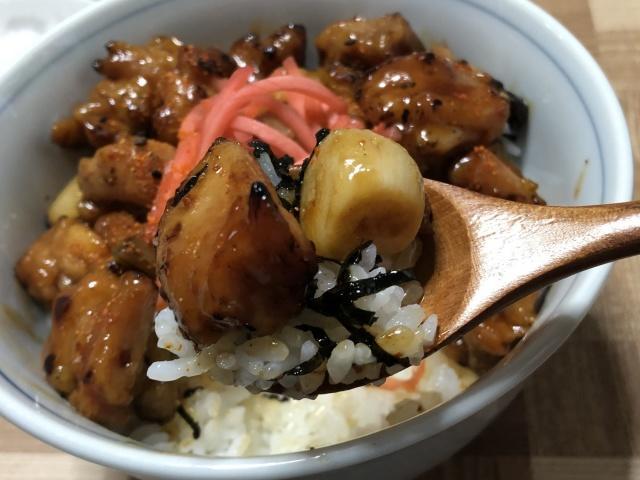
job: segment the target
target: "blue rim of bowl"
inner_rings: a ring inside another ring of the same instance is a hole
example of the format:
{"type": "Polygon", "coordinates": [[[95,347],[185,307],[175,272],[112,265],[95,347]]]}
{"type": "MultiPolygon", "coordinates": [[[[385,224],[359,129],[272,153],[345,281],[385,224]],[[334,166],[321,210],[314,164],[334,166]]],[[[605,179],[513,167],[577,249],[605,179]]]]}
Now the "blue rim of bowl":
{"type": "MultiPolygon", "coordinates": [[[[426,438],[424,430],[414,425],[431,423],[429,433],[434,435],[472,415],[476,411],[465,409],[465,404],[477,399],[481,408],[505,394],[517,383],[512,374],[518,372],[521,379],[526,377],[557,349],[579,322],[575,321],[571,329],[564,332],[562,340],[539,350],[524,364],[515,360],[487,374],[473,387],[446,403],[446,408],[457,413],[448,416],[457,419],[452,422],[442,421],[442,408],[434,409],[406,422],[360,438],[312,451],[256,457],[232,458],[215,458],[157,452],[147,447],[101,434],[65,418],[38,402],[0,370],[0,382],[10,385],[19,395],[0,389],[0,414],[33,435],[83,458],[139,474],[159,475],[169,479],[180,475],[188,464],[188,474],[195,478],[211,478],[211,474],[222,473],[227,478],[263,478],[272,477],[279,467],[297,464],[295,475],[316,473],[327,470],[327,462],[313,462],[309,460],[321,459],[334,451],[354,449],[357,444],[369,443],[368,451],[353,452],[352,460],[331,463],[330,469],[341,468],[378,456],[391,453],[426,438]],[[50,424],[46,434],[25,420],[36,411],[42,412],[50,424]],[[71,427],[70,436],[77,436],[73,445],[69,445],[55,430],[71,427]],[[137,465],[136,457],[143,453],[149,456],[145,465],[137,465]],[[398,441],[377,441],[383,435],[388,436],[395,433],[398,441]],[[494,387],[490,393],[477,386],[494,382],[494,387]],[[104,458],[103,449],[111,450],[111,458],[104,458]],[[411,430],[423,432],[419,435],[412,434],[411,430]]],[[[606,100],[606,113],[614,118],[621,139],[616,146],[627,167],[628,184],[614,192],[610,201],[623,201],[631,198],[632,186],[632,160],[627,128],[622,111],[606,78],[586,49],[559,23],[540,8],[528,2],[523,3],[516,0],[501,0],[503,6],[512,8],[510,13],[536,17],[553,35],[562,37],[566,47],[571,48],[584,64],[580,67],[599,72],[595,81],[606,100]]],[[[494,0],[490,9],[485,0],[454,0],[484,12],[500,21],[524,37],[549,59],[565,77],[579,98],[596,134],[603,182],[602,202],[605,198],[607,182],[602,143],[594,116],[582,93],[560,61],[523,28],[508,18],[504,8],[499,9],[494,0]]],[[[115,5],[123,6],[128,0],[112,0],[93,6],[64,22],[39,43],[52,42],[74,27],[91,20],[95,21],[101,12],[106,11],[115,5]]],[[[610,266],[605,266],[593,271],[575,276],[560,304],[575,292],[577,283],[589,276],[591,281],[581,282],[596,292],[607,277],[610,266]]],[[[143,5],[133,9],[86,35],[77,44],[81,44],[129,17],[174,0],[146,0],[143,5]]],[[[41,65],[14,93],[0,105],[0,113],[39,76],[60,59],[71,52],[73,48],[59,52],[55,58],[41,65]]],[[[0,81],[5,84],[9,82],[13,71],[26,68],[38,51],[38,45],[0,81]]],[[[581,314],[572,317],[582,317],[592,302],[579,308],[581,314]]]]}

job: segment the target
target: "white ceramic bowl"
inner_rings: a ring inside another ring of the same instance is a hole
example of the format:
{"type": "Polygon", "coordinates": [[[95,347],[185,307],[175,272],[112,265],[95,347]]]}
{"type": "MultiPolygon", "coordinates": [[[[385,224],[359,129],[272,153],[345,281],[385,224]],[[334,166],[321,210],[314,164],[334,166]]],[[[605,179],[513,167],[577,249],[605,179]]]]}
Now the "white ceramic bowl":
{"type": "Polygon", "coordinates": [[[54,119],[67,113],[74,102],[81,100],[97,79],[90,66],[93,59],[103,54],[102,45],[111,38],[143,42],[156,33],[174,34],[193,43],[225,45],[251,27],[267,28],[293,21],[306,24],[311,38],[330,21],[358,14],[368,16],[386,13],[391,9],[402,12],[426,41],[446,41],[454,52],[488,71],[531,102],[531,123],[524,161],[525,173],[540,183],[542,196],[556,204],[605,203],[628,200],[631,196],[632,160],[626,126],[617,99],[599,67],[573,36],[543,11],[528,2],[513,0],[400,0],[395,2],[355,0],[269,0],[146,0],[133,2],[124,0],[103,2],[60,26],[0,82],[0,229],[0,413],[30,433],[70,453],[145,478],[285,478],[329,473],[404,478],[423,471],[449,456],[479,432],[515,394],[524,380],[566,339],[589,309],[609,270],[603,266],[559,283],[551,290],[537,324],[506,360],[463,394],[444,405],[397,426],[354,441],[308,452],[257,458],[211,459],[158,453],[108,431],[77,415],[44,381],[40,365],[40,340],[46,329],[45,315],[32,305],[13,278],[13,264],[25,248],[44,228],[44,212],[48,201],[72,174],[75,164],[72,153],[58,149],[49,142],[49,129],[54,119]]]}

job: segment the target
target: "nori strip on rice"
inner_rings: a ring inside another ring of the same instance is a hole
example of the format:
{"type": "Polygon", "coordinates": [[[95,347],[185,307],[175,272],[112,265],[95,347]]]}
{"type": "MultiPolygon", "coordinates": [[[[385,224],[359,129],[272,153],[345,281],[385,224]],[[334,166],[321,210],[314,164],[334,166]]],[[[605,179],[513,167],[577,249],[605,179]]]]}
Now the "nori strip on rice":
{"type": "Polygon", "coordinates": [[[183,405],[179,405],[176,411],[180,416],[189,426],[192,430],[192,434],[194,439],[198,439],[200,437],[201,431],[199,424],[195,421],[191,415],[184,409],[183,405]]]}
{"type": "MultiPolygon", "coordinates": [[[[367,242],[350,253],[345,261],[341,263],[336,286],[325,292],[317,298],[314,298],[317,287],[315,280],[309,284],[307,295],[307,307],[323,315],[336,318],[350,333],[349,339],[356,343],[363,343],[369,347],[376,358],[387,366],[399,364],[406,367],[411,366],[408,358],[399,358],[390,354],[380,347],[373,336],[363,328],[363,325],[371,325],[375,320],[375,313],[358,308],[352,303],[359,298],[377,293],[393,285],[398,285],[416,279],[411,273],[406,271],[392,271],[377,275],[371,278],[354,281],[350,281],[349,267],[361,262],[363,250],[370,246],[372,242],[367,242]]],[[[319,352],[311,359],[293,368],[285,374],[302,375],[311,372],[320,366],[323,358],[328,360],[335,345],[321,328],[304,325],[295,327],[304,331],[310,331],[320,346],[319,352]]]]}

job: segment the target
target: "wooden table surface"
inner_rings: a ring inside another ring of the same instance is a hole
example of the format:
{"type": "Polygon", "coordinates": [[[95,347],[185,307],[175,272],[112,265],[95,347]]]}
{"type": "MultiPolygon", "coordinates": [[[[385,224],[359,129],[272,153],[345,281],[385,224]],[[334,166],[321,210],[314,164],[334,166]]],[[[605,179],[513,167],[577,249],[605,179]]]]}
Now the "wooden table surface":
{"type": "MultiPolygon", "coordinates": [[[[640,364],[640,261],[640,257],[617,263],[596,305],[572,337],[529,381],[524,390],[502,416],[471,444],[445,464],[422,476],[421,480],[513,479],[524,480],[607,480],[640,479],[640,385],[638,374],[640,364]]],[[[569,28],[591,51],[607,73],[624,107],[631,132],[637,168],[640,161],[640,0],[537,0],[540,4],[569,28]]],[[[28,479],[67,480],[94,479],[125,480],[125,475],[85,462],[47,446],[0,419],[0,480],[28,479]]],[[[636,199],[640,193],[640,176],[636,176],[636,199]]]]}

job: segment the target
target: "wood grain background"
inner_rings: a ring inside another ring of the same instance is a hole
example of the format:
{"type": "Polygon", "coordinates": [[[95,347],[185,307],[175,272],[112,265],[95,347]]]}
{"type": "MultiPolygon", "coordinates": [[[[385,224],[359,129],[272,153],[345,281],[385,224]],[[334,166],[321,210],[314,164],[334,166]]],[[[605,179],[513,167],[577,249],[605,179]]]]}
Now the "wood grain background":
{"type": "MultiPolygon", "coordinates": [[[[421,476],[420,480],[508,480],[609,480],[640,479],[640,383],[637,378],[640,360],[640,262],[640,257],[617,263],[607,284],[593,309],[573,336],[530,380],[523,391],[503,415],[470,445],[443,465],[421,476]]],[[[538,0],[539,4],[565,24],[591,51],[607,73],[621,100],[630,128],[637,168],[640,157],[640,0],[538,0]]],[[[76,459],[39,442],[0,419],[0,480],[34,479],[63,480],[126,480],[125,475],[76,459]]],[[[640,193],[640,176],[635,176],[636,199],[640,193]]]]}

